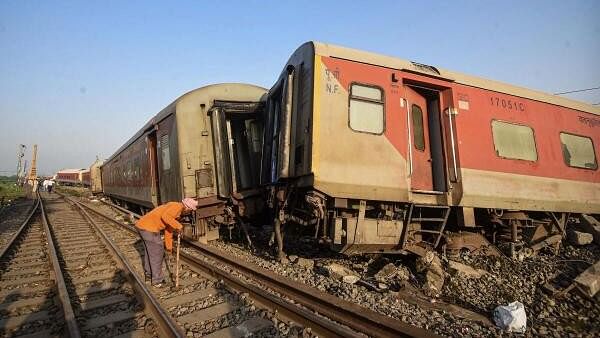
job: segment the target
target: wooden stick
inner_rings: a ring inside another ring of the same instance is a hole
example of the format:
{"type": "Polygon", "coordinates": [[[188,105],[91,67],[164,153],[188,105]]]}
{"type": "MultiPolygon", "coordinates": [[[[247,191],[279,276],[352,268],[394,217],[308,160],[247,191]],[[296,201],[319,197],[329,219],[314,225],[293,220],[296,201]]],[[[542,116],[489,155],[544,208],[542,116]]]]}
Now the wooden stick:
{"type": "Polygon", "coordinates": [[[179,261],[180,243],[180,233],[178,230],[177,234],[177,238],[176,265],[176,276],[175,287],[178,287],[179,285],[179,261]]]}

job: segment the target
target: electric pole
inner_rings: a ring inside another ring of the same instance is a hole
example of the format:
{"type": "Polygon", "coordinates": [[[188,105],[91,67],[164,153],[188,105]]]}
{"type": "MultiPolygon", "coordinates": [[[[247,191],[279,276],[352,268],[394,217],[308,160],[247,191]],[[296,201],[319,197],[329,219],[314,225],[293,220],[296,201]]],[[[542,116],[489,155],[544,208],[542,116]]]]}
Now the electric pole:
{"type": "Polygon", "coordinates": [[[34,144],[33,149],[32,158],[28,175],[27,180],[27,184],[31,186],[27,188],[27,194],[29,198],[33,198],[34,195],[37,190],[37,184],[38,186],[37,177],[37,168],[36,164],[37,160],[37,144],[34,144]]]}
{"type": "Polygon", "coordinates": [[[37,158],[37,144],[34,144],[33,152],[32,155],[32,159],[28,176],[28,180],[33,181],[33,180],[37,180],[37,168],[36,164],[37,158]]]}
{"type": "Polygon", "coordinates": [[[17,169],[17,185],[20,185],[22,176],[24,171],[24,169],[22,165],[22,161],[25,154],[26,145],[20,144],[18,146],[17,156],[18,160],[17,169]]]}

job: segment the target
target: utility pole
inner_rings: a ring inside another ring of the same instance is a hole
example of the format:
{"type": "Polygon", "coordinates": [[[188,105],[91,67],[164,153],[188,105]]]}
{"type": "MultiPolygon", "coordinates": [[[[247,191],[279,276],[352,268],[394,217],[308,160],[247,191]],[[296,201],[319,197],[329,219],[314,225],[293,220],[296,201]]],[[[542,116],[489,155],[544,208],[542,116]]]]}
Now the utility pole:
{"type": "Polygon", "coordinates": [[[37,179],[37,169],[36,165],[37,157],[37,144],[34,144],[32,156],[32,160],[30,166],[28,177],[29,180],[33,180],[37,179]]]}
{"type": "Polygon", "coordinates": [[[34,144],[34,145],[31,164],[30,163],[30,168],[27,180],[29,185],[31,185],[31,189],[32,193],[36,191],[37,191],[37,169],[36,165],[37,157],[37,144],[34,144]]]}
{"type": "Polygon", "coordinates": [[[26,183],[25,172],[27,172],[28,162],[26,159],[24,162],[24,166],[22,171],[22,175],[21,186],[25,184],[26,183]]]}
{"type": "Polygon", "coordinates": [[[22,161],[25,154],[24,151],[25,153],[26,146],[22,144],[19,144],[18,147],[17,156],[18,160],[17,169],[17,185],[20,185],[22,176],[24,171],[23,165],[22,161]]]}

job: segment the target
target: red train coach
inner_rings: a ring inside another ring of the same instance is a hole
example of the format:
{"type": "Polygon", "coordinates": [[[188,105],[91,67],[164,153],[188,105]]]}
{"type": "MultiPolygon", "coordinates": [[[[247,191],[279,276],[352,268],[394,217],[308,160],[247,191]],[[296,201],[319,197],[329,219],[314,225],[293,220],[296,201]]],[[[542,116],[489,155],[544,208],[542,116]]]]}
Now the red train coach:
{"type": "Polygon", "coordinates": [[[344,253],[418,251],[438,247],[445,236],[445,244],[486,241],[480,236],[463,235],[458,239],[446,230],[474,230],[469,234],[484,232],[489,240],[507,244],[514,253],[560,242],[570,215],[600,213],[600,173],[598,166],[600,139],[600,108],[564,98],[404,60],[317,42],[308,42],[294,52],[268,96],[261,181],[269,185],[275,205],[275,231],[281,249],[280,225],[291,222],[314,226],[331,242],[333,249],[344,253]]]}
{"type": "Polygon", "coordinates": [[[56,172],[56,182],[60,184],[67,185],[81,185],[85,184],[84,181],[84,173],[89,171],[85,169],[64,169],[56,172]]]}
{"type": "Polygon", "coordinates": [[[81,184],[85,187],[90,187],[91,185],[91,177],[90,170],[88,169],[86,169],[81,172],[81,184]]]}

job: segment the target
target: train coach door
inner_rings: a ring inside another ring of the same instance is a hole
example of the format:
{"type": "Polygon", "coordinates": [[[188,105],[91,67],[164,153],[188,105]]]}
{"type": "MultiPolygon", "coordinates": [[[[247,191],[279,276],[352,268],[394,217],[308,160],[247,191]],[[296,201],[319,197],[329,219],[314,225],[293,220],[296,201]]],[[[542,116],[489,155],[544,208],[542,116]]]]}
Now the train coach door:
{"type": "Polygon", "coordinates": [[[429,126],[429,120],[427,99],[412,87],[404,86],[405,90],[405,97],[407,101],[408,119],[409,126],[408,131],[410,149],[409,152],[409,157],[412,174],[411,175],[411,189],[414,191],[426,191],[424,192],[434,191],[434,186],[432,160],[430,143],[429,126]]]}
{"type": "Polygon", "coordinates": [[[156,207],[160,204],[159,183],[158,169],[157,152],[157,140],[156,131],[153,131],[147,135],[147,145],[148,157],[150,173],[150,190],[152,202],[156,207]]]}

